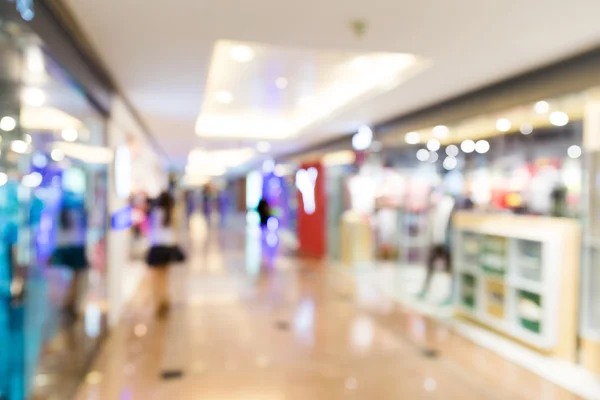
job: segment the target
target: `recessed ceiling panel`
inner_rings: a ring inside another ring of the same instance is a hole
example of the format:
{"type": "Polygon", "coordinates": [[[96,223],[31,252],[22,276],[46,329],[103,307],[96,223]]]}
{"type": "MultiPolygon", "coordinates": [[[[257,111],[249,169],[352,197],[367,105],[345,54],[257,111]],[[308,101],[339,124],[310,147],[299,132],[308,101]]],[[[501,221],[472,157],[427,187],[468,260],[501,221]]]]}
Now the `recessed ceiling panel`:
{"type": "Polygon", "coordinates": [[[261,44],[226,41],[221,40],[216,43],[213,54],[202,109],[196,125],[196,133],[203,137],[269,139],[287,139],[298,135],[312,125],[332,118],[347,107],[394,88],[426,67],[428,63],[414,55],[402,53],[363,53],[283,48],[261,44]]]}

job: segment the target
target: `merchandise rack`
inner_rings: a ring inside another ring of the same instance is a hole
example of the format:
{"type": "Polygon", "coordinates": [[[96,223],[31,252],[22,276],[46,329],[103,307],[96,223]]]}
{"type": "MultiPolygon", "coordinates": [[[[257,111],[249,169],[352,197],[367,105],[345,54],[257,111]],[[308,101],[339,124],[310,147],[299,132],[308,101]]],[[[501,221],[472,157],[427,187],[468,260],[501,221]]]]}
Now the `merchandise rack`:
{"type": "Polygon", "coordinates": [[[551,353],[564,359],[575,359],[577,332],[580,233],[578,221],[560,218],[483,214],[457,212],[453,219],[453,244],[452,259],[454,275],[456,313],[479,322],[497,331],[544,353],[551,353]]]}

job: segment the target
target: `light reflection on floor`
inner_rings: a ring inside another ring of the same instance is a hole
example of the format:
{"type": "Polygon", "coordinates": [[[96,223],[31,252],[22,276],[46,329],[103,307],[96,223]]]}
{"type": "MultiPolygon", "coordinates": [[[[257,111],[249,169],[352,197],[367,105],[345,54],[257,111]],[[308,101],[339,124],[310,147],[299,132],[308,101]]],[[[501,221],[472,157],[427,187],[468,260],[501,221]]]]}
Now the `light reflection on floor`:
{"type": "Polygon", "coordinates": [[[346,399],[527,399],[538,398],[539,388],[544,387],[545,398],[556,400],[577,398],[556,387],[449,332],[419,314],[402,312],[371,290],[358,287],[331,270],[327,264],[295,259],[280,245],[274,249],[269,246],[261,230],[252,228],[237,230],[205,228],[192,229],[189,266],[172,268],[172,287],[176,300],[170,318],[157,321],[147,309],[149,294],[145,284],[130,308],[131,318],[121,324],[111,337],[93,369],[103,375],[99,382],[86,382],[81,387],[77,399],[148,399],[281,400],[346,399]],[[164,370],[182,370],[182,378],[163,380],[160,376],[164,370]],[[438,350],[443,356],[434,359],[423,354],[426,349],[438,350]]]}

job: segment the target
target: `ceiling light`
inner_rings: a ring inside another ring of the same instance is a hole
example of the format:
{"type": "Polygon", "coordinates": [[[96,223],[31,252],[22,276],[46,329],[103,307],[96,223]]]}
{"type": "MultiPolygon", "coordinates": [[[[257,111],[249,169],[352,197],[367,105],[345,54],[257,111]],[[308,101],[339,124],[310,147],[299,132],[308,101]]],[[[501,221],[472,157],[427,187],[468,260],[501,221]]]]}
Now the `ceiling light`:
{"type": "Polygon", "coordinates": [[[427,143],[427,148],[431,151],[435,151],[439,150],[440,146],[440,144],[439,140],[435,139],[429,139],[427,143]]]}
{"type": "Polygon", "coordinates": [[[451,170],[457,167],[457,159],[453,157],[446,157],[444,160],[443,164],[443,168],[447,170],[451,170]]]}
{"type": "Polygon", "coordinates": [[[411,144],[418,144],[420,141],[420,134],[417,132],[410,132],[405,135],[405,139],[406,143],[411,144]]]}
{"type": "Polygon", "coordinates": [[[38,107],[43,105],[46,99],[46,95],[45,95],[44,91],[38,88],[25,88],[22,94],[22,99],[28,106],[38,107]]]}
{"type": "Polygon", "coordinates": [[[227,173],[227,169],[220,165],[192,165],[188,164],[185,169],[186,175],[191,176],[199,176],[216,177],[224,175],[227,173]]]}
{"type": "Polygon", "coordinates": [[[429,155],[429,157],[428,161],[431,163],[435,163],[439,158],[439,156],[437,152],[435,151],[431,151],[429,155]]]}
{"type": "Polygon", "coordinates": [[[6,132],[10,132],[10,131],[14,130],[17,124],[15,119],[9,116],[6,116],[1,119],[0,120],[0,129],[6,132]]]}
{"type": "Polygon", "coordinates": [[[536,113],[540,114],[544,114],[548,113],[549,109],[549,103],[545,101],[539,101],[535,104],[534,108],[536,113]]]}
{"type": "Polygon", "coordinates": [[[359,128],[357,133],[353,135],[352,140],[352,145],[354,149],[358,151],[362,151],[366,150],[371,146],[373,135],[372,129],[365,125],[363,125],[359,128]]]}
{"type": "Polygon", "coordinates": [[[552,112],[550,115],[550,121],[552,125],[559,126],[559,127],[567,125],[569,121],[569,118],[567,114],[563,112],[552,112]]]}
{"type": "Polygon", "coordinates": [[[310,106],[313,102],[313,98],[309,96],[303,96],[305,97],[301,97],[298,101],[298,105],[303,108],[306,108],[310,106]]]}
{"type": "Polygon", "coordinates": [[[25,55],[26,65],[29,72],[37,74],[45,73],[45,65],[44,56],[42,50],[37,46],[31,46],[26,49],[25,55]]]}
{"type": "Polygon", "coordinates": [[[490,145],[488,141],[486,140],[480,140],[476,142],[475,146],[475,150],[477,153],[484,154],[488,152],[490,148],[490,145]]]}
{"type": "Polygon", "coordinates": [[[354,58],[352,62],[352,67],[357,70],[359,71],[363,71],[371,66],[372,63],[370,58],[365,56],[360,56],[355,58],[354,58]]]}
{"type": "Polygon", "coordinates": [[[59,162],[63,160],[65,156],[63,152],[59,149],[54,149],[53,151],[52,149],[51,156],[52,160],[59,162]]]}
{"type": "Polygon", "coordinates": [[[328,167],[346,165],[351,165],[355,163],[356,159],[356,152],[349,150],[342,150],[325,154],[322,158],[321,161],[323,165],[328,167]]]}
{"type": "Polygon", "coordinates": [[[219,103],[223,104],[227,104],[231,103],[233,99],[233,95],[230,92],[222,90],[215,93],[215,100],[219,103]]]}
{"type": "Polygon", "coordinates": [[[276,79],[275,83],[277,88],[281,89],[285,89],[288,85],[288,81],[287,79],[283,77],[280,77],[276,79]]]}
{"type": "Polygon", "coordinates": [[[254,52],[251,47],[243,45],[234,46],[231,50],[231,55],[234,60],[238,62],[243,63],[247,62],[253,59],[254,55],[254,52]]]}
{"type": "Polygon", "coordinates": [[[523,123],[520,128],[520,132],[524,135],[528,135],[532,133],[533,132],[533,128],[532,124],[528,123],[523,123]]]}
{"type": "Polygon", "coordinates": [[[450,157],[455,157],[458,155],[459,151],[458,147],[455,145],[450,145],[446,147],[446,154],[450,157]]]}
{"type": "Polygon", "coordinates": [[[469,139],[468,140],[464,140],[461,144],[461,150],[466,153],[471,153],[476,150],[475,149],[476,146],[474,141],[469,139]]]}
{"type": "Polygon", "coordinates": [[[433,128],[432,132],[434,136],[434,137],[442,139],[447,137],[449,133],[449,128],[443,125],[438,125],[433,128]]]}
{"type": "Polygon", "coordinates": [[[32,142],[32,136],[29,134],[25,134],[23,138],[24,140],[27,144],[31,144],[32,142]]]}
{"type": "Polygon", "coordinates": [[[80,143],[60,142],[55,142],[55,149],[59,149],[62,153],[70,158],[82,161],[89,164],[108,164],[113,162],[115,154],[113,150],[107,147],[92,145],[88,145],[80,143]]]}
{"type": "Polygon", "coordinates": [[[2,172],[0,172],[0,186],[4,186],[8,181],[8,175],[6,173],[2,172]]]}
{"type": "Polygon", "coordinates": [[[271,149],[271,145],[269,142],[265,141],[261,141],[257,143],[256,148],[259,153],[268,153],[271,149]]]}
{"type": "Polygon", "coordinates": [[[581,147],[576,145],[573,145],[568,148],[567,153],[569,157],[575,159],[580,157],[582,153],[582,151],[581,147]]]}
{"type": "Polygon", "coordinates": [[[421,149],[417,151],[416,156],[418,160],[424,162],[428,160],[430,154],[428,150],[424,149],[421,149]]]}
{"type": "Polygon", "coordinates": [[[511,127],[511,121],[505,118],[501,118],[496,121],[496,129],[502,132],[507,132],[509,131],[511,127]]]}
{"type": "Polygon", "coordinates": [[[62,139],[68,142],[75,142],[78,138],[78,133],[76,129],[74,128],[66,128],[62,130],[61,135],[62,139]]]}
{"type": "Polygon", "coordinates": [[[24,141],[20,140],[16,140],[11,143],[11,150],[16,153],[20,154],[24,154],[28,151],[29,145],[24,141]]]}

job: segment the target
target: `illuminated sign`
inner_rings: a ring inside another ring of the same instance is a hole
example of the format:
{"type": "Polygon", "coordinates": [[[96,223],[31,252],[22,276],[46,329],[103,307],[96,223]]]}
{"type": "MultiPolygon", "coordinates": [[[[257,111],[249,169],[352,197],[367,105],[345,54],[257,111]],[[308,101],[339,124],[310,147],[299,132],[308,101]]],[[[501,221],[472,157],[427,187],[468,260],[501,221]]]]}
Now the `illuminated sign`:
{"type": "Polygon", "coordinates": [[[315,167],[311,167],[307,169],[301,169],[297,171],[296,176],[296,186],[302,195],[303,202],[304,208],[304,212],[309,215],[314,213],[316,209],[315,192],[315,186],[318,175],[318,171],[315,167]]]}
{"type": "Polygon", "coordinates": [[[17,10],[21,16],[25,21],[31,21],[35,16],[33,0],[7,0],[10,2],[15,2],[17,10]]]}

